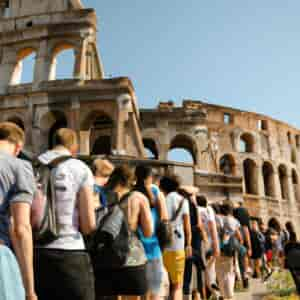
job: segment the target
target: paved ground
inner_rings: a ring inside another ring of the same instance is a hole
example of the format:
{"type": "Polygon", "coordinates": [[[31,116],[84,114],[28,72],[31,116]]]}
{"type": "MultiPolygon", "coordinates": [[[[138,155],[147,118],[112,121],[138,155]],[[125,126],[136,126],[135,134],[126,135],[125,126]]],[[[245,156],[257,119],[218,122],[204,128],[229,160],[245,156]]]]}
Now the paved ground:
{"type": "Polygon", "coordinates": [[[235,296],[235,300],[261,300],[263,296],[267,293],[266,285],[265,285],[259,280],[252,280],[250,284],[250,288],[248,292],[238,293],[235,296]]]}

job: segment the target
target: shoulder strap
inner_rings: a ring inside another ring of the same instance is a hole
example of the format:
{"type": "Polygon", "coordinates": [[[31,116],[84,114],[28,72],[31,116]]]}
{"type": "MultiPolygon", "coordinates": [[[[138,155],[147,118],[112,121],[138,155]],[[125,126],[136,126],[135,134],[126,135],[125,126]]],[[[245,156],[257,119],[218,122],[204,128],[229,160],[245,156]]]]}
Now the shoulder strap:
{"type": "Polygon", "coordinates": [[[183,207],[185,199],[183,198],[180,203],[176,211],[175,212],[174,216],[172,217],[171,222],[177,221],[176,220],[178,217],[183,207]]]}
{"type": "Polygon", "coordinates": [[[60,156],[56,158],[47,164],[47,166],[51,169],[55,168],[60,164],[68,160],[74,158],[70,155],[63,155],[65,156],[60,156]]]}

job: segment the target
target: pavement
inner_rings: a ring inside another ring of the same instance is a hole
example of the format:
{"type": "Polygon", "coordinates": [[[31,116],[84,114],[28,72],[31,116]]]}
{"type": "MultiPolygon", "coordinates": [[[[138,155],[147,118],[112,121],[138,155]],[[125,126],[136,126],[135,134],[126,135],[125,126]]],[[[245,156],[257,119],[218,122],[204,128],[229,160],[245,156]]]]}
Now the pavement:
{"type": "Polygon", "coordinates": [[[262,283],[260,279],[254,279],[250,281],[250,286],[249,291],[236,293],[234,299],[237,300],[261,300],[267,293],[267,291],[266,284],[262,283]]]}

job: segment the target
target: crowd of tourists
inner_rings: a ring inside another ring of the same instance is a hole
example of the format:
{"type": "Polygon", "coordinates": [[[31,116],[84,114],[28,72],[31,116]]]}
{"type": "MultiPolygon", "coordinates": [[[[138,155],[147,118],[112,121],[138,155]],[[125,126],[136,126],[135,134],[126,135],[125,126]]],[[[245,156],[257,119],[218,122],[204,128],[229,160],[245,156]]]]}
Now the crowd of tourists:
{"type": "Polygon", "coordinates": [[[12,122],[0,123],[0,287],[0,299],[25,300],[97,300],[118,297],[133,300],[143,297],[152,300],[156,300],[168,297],[173,300],[207,299],[212,296],[218,299],[233,299],[236,285],[240,282],[246,290],[252,277],[266,282],[276,268],[289,268],[298,288],[300,275],[299,245],[295,228],[290,221],[283,228],[276,218],[271,218],[267,224],[260,218],[251,217],[242,202],[232,202],[226,199],[219,203],[212,203],[195,187],[182,185],[179,176],[172,174],[159,174],[148,166],[140,165],[134,168],[124,164],[115,166],[107,160],[96,159],[89,168],[84,162],[76,158],[78,147],[76,132],[63,127],[56,132],[53,141],[53,148],[42,154],[33,163],[18,158],[25,142],[24,132],[12,122]]]}

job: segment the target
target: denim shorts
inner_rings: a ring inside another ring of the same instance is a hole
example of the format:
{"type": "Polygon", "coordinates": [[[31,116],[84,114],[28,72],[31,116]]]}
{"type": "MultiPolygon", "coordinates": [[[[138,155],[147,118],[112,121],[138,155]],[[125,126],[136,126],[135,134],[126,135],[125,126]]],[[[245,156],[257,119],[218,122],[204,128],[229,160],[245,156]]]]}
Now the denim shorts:
{"type": "Polygon", "coordinates": [[[151,260],[147,262],[146,269],[146,277],[149,289],[149,292],[154,295],[159,295],[160,293],[162,283],[163,275],[163,265],[162,258],[158,258],[158,259],[151,260]]]}

